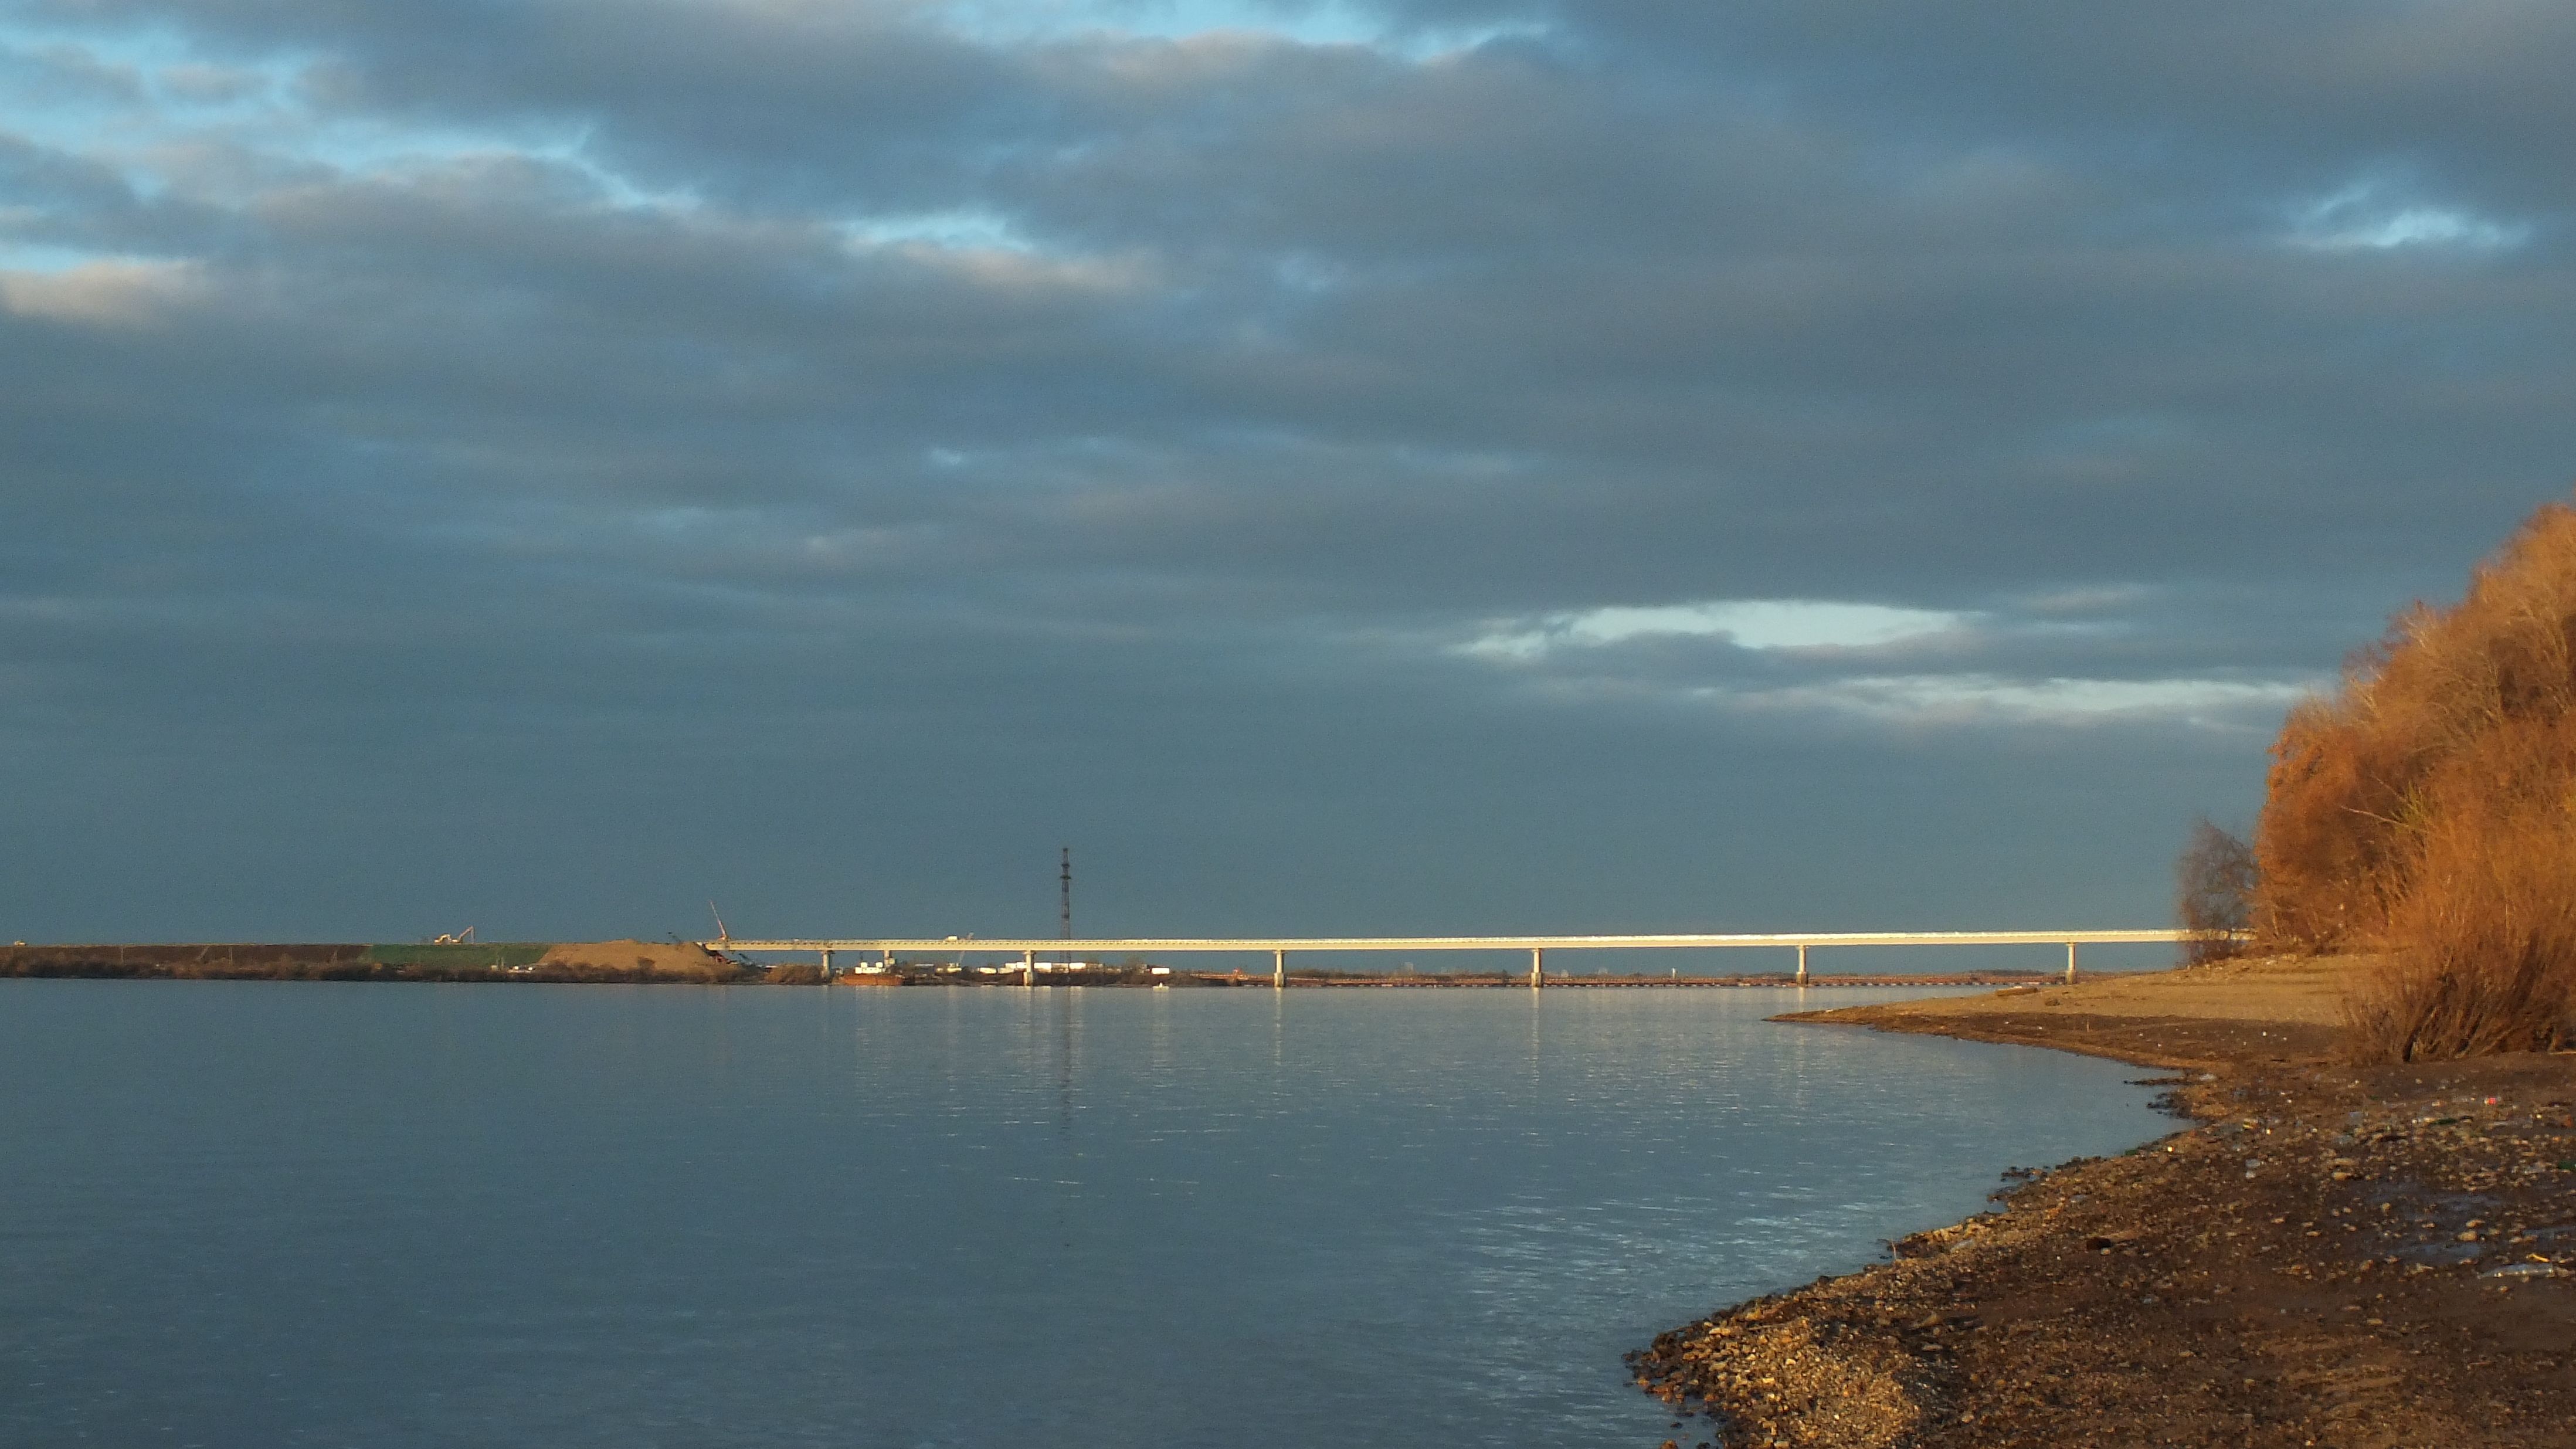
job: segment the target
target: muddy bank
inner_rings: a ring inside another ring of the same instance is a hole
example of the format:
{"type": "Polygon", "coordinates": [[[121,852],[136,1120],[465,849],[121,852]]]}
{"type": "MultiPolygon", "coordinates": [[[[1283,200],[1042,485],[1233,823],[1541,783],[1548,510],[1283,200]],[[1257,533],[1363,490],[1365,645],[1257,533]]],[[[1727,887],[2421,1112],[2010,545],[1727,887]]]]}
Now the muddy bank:
{"type": "Polygon", "coordinates": [[[1667,1334],[1633,1358],[1639,1384],[1675,1407],[1674,1445],[2576,1445],[2576,1057],[2511,1057],[2449,1066],[2354,1069],[2336,1062],[2332,972],[2290,963],[2054,990],[1808,1013],[1807,1021],[2055,1046],[2163,1066],[2182,1131],[2125,1156],[2012,1175],[1990,1213],[1894,1244],[1892,1262],[1735,1307],[1667,1334]]]}

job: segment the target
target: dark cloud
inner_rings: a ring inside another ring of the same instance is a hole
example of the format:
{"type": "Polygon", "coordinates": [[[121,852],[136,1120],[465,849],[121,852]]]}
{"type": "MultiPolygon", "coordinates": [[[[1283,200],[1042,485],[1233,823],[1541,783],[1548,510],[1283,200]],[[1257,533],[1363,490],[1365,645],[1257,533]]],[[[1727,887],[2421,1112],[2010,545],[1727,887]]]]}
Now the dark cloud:
{"type": "Polygon", "coordinates": [[[7,862],[15,934],[410,934],[471,903],[514,933],[688,928],[712,888],[781,929],[1013,930],[1061,839],[1098,864],[1104,926],[1290,930],[2158,918],[2164,856],[2196,809],[2244,819],[2278,708],[2410,596],[2455,591],[2468,563],[2572,472],[2568,129],[2569,21],[2543,5],[2187,6],[2113,15],[2035,7],[1777,5],[1391,9],[1376,43],[1309,43],[1273,33],[988,35],[919,7],[63,3],[0,7],[0,744],[27,827],[7,862]],[[1618,613],[1766,600],[1875,605],[1952,620],[1913,636],[1767,643],[1702,622],[1621,632],[1618,613]]]}

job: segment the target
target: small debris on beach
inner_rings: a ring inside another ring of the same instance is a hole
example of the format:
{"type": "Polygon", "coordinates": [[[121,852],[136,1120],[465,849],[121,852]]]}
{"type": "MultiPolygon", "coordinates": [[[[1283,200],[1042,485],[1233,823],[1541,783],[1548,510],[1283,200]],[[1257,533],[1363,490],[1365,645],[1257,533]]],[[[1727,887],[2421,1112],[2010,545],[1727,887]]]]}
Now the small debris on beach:
{"type": "MultiPolygon", "coordinates": [[[[1663,1335],[1630,1358],[1638,1385],[1704,1425],[1697,1440],[1723,1446],[2051,1446],[2105,1442],[2305,1446],[2576,1445],[2576,1056],[2519,1056],[2369,1069],[2337,1063],[2326,1030],[2205,1020],[2158,1022],[2054,1012],[2043,1024],[1988,1012],[1954,1034],[2086,1049],[2191,1070],[2166,1100],[2196,1125],[2127,1155],[2008,1173],[1994,1211],[1892,1244],[1892,1262],[1755,1301],[1663,1335]]],[[[1930,1019],[1882,1019],[1868,1024],[1938,1031],[1930,1019]]],[[[1876,1007],[1826,1014],[1826,1019],[1867,1019],[1876,1007]]]]}

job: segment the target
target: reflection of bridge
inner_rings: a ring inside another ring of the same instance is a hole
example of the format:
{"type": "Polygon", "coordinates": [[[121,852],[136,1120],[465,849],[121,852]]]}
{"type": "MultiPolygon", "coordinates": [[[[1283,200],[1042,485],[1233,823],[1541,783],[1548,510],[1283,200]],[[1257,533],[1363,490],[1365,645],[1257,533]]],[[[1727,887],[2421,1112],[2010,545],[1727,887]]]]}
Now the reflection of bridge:
{"type": "Polygon", "coordinates": [[[1760,947],[1795,949],[1797,957],[1796,983],[1807,983],[1807,950],[1826,947],[1965,945],[2065,945],[2067,953],[2066,980],[2075,980],[2079,944],[2177,943],[2199,938],[2198,933],[2173,930],[2100,930],[2096,931],[1868,932],[1527,936],[1100,939],[1012,938],[734,940],[727,938],[703,943],[708,949],[744,953],[817,952],[828,975],[835,953],[879,953],[890,962],[897,954],[955,956],[976,953],[1019,953],[1028,986],[1036,983],[1038,952],[1059,956],[1159,955],[1269,952],[1274,957],[1273,985],[1285,987],[1287,953],[1350,952],[1529,951],[1531,986],[1545,985],[1545,953],[1550,950],[1702,949],[1760,947]]]}

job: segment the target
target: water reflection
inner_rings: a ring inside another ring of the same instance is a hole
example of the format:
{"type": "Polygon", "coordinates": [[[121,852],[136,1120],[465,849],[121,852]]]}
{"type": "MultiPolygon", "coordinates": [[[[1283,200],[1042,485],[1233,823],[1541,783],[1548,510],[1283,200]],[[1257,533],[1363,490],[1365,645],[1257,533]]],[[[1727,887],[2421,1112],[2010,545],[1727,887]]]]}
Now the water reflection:
{"type": "Polygon", "coordinates": [[[2022,1050],[1764,1024],[1789,991],[665,990],[0,982],[0,1230],[0,1375],[0,1443],[701,1445],[1655,1445],[1664,1420],[1620,1374],[1619,1352],[1715,1304],[1866,1260],[1881,1239],[1973,1210],[2001,1165],[2118,1149],[2161,1130],[2117,1064],[2022,1050]]]}

